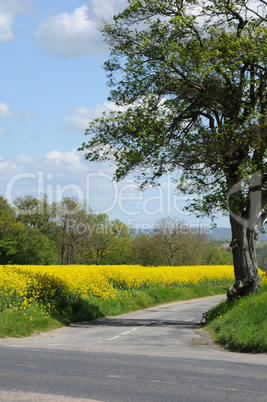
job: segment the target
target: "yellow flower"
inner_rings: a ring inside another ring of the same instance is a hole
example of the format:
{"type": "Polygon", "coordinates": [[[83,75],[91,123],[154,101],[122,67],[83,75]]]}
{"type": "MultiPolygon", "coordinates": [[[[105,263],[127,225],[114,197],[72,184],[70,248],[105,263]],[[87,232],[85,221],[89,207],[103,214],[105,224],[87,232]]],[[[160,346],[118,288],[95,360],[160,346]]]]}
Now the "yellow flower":
{"type": "MultiPolygon", "coordinates": [[[[146,288],[160,287],[164,288],[168,287],[177,290],[181,287],[185,288],[185,295],[190,294],[192,286],[202,283],[213,286],[223,283],[227,284],[234,281],[234,273],[233,266],[218,265],[214,266],[186,266],[172,267],[168,266],[156,267],[145,267],[138,265],[114,265],[110,266],[84,265],[70,265],[66,266],[58,265],[43,266],[19,265],[0,265],[0,296],[4,297],[9,308],[15,305],[24,310],[30,306],[35,307],[36,303],[46,314],[55,309],[54,302],[57,297],[63,298],[67,296],[76,297],[81,297],[85,299],[92,297],[107,301],[112,300],[117,300],[124,296],[130,297],[131,291],[146,288]]],[[[260,271],[261,281],[267,281],[261,271],[260,271]]]]}

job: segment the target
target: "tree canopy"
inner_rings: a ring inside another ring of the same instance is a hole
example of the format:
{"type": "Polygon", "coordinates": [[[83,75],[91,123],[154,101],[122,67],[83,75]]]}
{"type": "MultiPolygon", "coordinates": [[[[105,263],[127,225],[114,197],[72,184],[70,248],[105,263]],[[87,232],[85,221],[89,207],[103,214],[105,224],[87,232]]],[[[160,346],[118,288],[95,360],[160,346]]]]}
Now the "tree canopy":
{"type": "MultiPolygon", "coordinates": [[[[81,264],[122,265],[127,264],[155,266],[170,265],[188,265],[217,264],[213,257],[215,253],[221,260],[222,264],[228,265],[231,260],[231,253],[222,254],[204,234],[193,232],[185,225],[175,220],[163,219],[156,224],[153,231],[147,233],[131,231],[125,224],[117,219],[111,221],[105,213],[95,213],[86,205],[79,203],[74,199],[67,197],[58,202],[50,202],[47,196],[41,195],[37,198],[27,195],[15,199],[12,207],[4,197],[0,195],[0,264],[30,264],[34,265],[61,264],[81,264]]],[[[261,253],[263,259],[265,254],[261,253]]]]}
{"type": "MultiPolygon", "coordinates": [[[[229,211],[233,237],[232,244],[236,281],[245,281],[246,292],[254,291],[259,285],[255,250],[256,232],[267,216],[267,166],[266,162],[267,128],[267,40],[266,11],[267,1],[212,0],[208,2],[197,0],[129,0],[129,6],[121,13],[115,16],[112,24],[105,23],[101,30],[110,48],[110,57],[104,65],[109,80],[108,84],[112,87],[109,100],[117,106],[118,111],[104,114],[90,123],[86,134],[91,136],[88,142],[84,142],[80,148],[88,160],[113,160],[117,167],[115,178],[121,179],[130,172],[138,170],[138,178],[144,187],[149,183],[155,184],[160,176],[168,172],[180,169],[182,173],[178,187],[181,191],[198,195],[188,208],[192,211],[211,215],[218,210],[229,211]]],[[[237,293],[237,286],[232,289],[232,293],[237,293]]]]}

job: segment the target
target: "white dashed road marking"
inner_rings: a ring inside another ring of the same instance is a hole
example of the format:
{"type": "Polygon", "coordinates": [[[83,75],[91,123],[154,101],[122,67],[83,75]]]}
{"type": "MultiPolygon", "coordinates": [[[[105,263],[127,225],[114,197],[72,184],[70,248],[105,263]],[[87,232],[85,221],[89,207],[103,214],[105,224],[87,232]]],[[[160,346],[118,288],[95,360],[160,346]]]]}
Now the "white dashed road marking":
{"type": "Polygon", "coordinates": [[[148,323],[139,327],[134,328],[129,331],[124,332],[119,335],[115,336],[111,338],[106,339],[106,341],[110,341],[120,337],[121,336],[123,336],[131,333],[131,332],[136,330],[147,326],[154,323],[156,321],[152,321],[148,323]]]}

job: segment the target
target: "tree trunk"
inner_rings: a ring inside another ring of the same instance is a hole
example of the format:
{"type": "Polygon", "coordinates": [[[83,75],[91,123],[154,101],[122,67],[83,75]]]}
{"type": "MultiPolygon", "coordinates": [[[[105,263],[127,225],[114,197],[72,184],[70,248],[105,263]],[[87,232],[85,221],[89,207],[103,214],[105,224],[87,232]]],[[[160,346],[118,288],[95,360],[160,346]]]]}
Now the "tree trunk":
{"type": "Polygon", "coordinates": [[[260,284],[256,254],[256,248],[257,234],[255,229],[246,226],[244,222],[240,223],[230,215],[230,220],[232,231],[232,241],[231,245],[233,254],[234,271],[235,275],[236,283],[228,289],[227,296],[229,301],[235,300],[240,296],[244,296],[253,292],[259,288],[260,284]]]}
{"type": "Polygon", "coordinates": [[[61,265],[64,265],[64,258],[65,252],[65,248],[64,244],[61,244],[61,265]]]}

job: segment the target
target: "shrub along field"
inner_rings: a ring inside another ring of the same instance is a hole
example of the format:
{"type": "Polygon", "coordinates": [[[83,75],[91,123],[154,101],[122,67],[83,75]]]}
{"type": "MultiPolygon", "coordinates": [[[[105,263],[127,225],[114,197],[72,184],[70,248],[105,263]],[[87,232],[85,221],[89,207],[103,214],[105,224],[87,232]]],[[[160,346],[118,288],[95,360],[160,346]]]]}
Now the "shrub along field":
{"type": "MultiPolygon", "coordinates": [[[[79,321],[90,320],[105,316],[110,316],[148,307],[158,304],[178,300],[184,300],[218,294],[226,293],[228,287],[234,282],[233,267],[224,265],[161,267],[147,267],[136,265],[107,265],[103,266],[95,265],[51,265],[47,266],[17,265],[0,265],[0,337],[15,336],[27,336],[35,332],[42,331],[79,321]]],[[[208,321],[212,328],[216,327],[213,331],[218,334],[217,324],[213,324],[220,316],[224,316],[223,310],[208,313],[208,321]]],[[[265,283],[264,275],[261,271],[262,282],[265,283]]],[[[237,302],[232,311],[240,307],[237,302]]],[[[267,294],[262,291],[262,297],[267,294]]],[[[229,345],[234,348],[235,343],[229,345]]],[[[255,300],[253,295],[250,300],[255,300]]]]}

